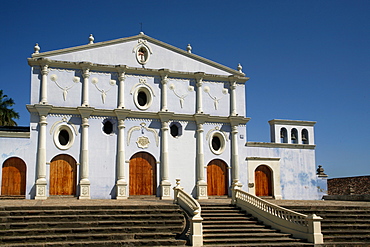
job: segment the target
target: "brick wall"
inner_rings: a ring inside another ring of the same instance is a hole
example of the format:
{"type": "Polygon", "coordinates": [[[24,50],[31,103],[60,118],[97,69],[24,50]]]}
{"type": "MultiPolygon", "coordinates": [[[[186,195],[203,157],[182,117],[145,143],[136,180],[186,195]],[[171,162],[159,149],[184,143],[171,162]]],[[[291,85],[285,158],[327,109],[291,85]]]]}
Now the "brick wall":
{"type": "Polygon", "coordinates": [[[337,178],[329,179],[327,180],[328,188],[328,195],[370,195],[370,176],[360,176],[358,177],[353,177],[337,178]]]}

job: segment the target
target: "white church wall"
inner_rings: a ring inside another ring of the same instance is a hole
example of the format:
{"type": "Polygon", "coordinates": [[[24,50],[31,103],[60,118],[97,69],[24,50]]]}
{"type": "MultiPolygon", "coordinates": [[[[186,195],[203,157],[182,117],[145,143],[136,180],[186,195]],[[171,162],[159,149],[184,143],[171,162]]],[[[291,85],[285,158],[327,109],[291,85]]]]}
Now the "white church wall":
{"type": "Polygon", "coordinates": [[[171,112],[186,114],[194,114],[196,111],[196,91],[195,80],[184,78],[169,78],[167,84],[167,90],[168,88],[167,94],[168,110],[171,112]]]}
{"type": "Polygon", "coordinates": [[[117,79],[115,73],[108,73],[96,71],[91,71],[89,79],[89,102],[91,107],[102,109],[113,109],[117,107],[117,98],[118,92],[117,79]]]}
{"type": "MultiPolygon", "coordinates": [[[[312,149],[280,148],[247,147],[247,157],[267,158],[279,158],[280,168],[280,182],[282,199],[307,200],[312,200],[321,199],[317,187],[317,181],[315,165],[315,151],[312,149]]],[[[248,169],[241,170],[243,179],[248,178],[248,169]]],[[[247,185],[250,181],[244,180],[243,184],[247,185]]],[[[268,163],[262,163],[264,164],[269,165],[268,163]]]]}
{"type": "MultiPolygon", "coordinates": [[[[82,85],[83,78],[81,77],[81,73],[79,70],[75,70],[55,68],[50,68],[47,78],[48,80],[48,103],[52,105],[58,106],[73,107],[81,105],[82,85]]],[[[34,83],[40,84],[40,81],[34,81],[34,83]]]]}
{"type": "MultiPolygon", "coordinates": [[[[98,47],[94,47],[94,49],[87,49],[63,54],[47,56],[49,58],[54,60],[79,62],[86,61],[101,64],[111,64],[109,65],[123,64],[132,67],[141,67],[137,61],[134,53],[133,48],[138,45],[138,41],[127,41],[127,42],[98,47]]],[[[150,47],[152,52],[148,61],[144,66],[145,68],[158,69],[166,68],[171,70],[189,72],[197,72],[201,71],[206,73],[213,74],[229,75],[231,74],[194,59],[160,46],[149,41],[147,41],[147,45],[150,47]]]]}
{"type": "MultiPolygon", "coordinates": [[[[196,181],[196,147],[196,141],[195,137],[196,133],[196,125],[194,121],[178,121],[176,120],[172,122],[179,122],[182,126],[182,135],[177,137],[169,136],[168,148],[169,162],[169,180],[174,187],[177,178],[181,179],[181,186],[184,187],[184,190],[189,193],[194,193],[196,181]]],[[[173,192],[171,189],[171,196],[173,196],[173,192]]]]}
{"type": "Polygon", "coordinates": [[[203,86],[203,110],[205,114],[209,114],[215,116],[230,116],[230,102],[228,82],[222,82],[204,81],[203,86]]]}
{"type": "Polygon", "coordinates": [[[40,96],[41,80],[41,72],[39,67],[33,66],[35,67],[31,67],[31,78],[30,97],[30,104],[38,104],[40,101],[40,96]]]}

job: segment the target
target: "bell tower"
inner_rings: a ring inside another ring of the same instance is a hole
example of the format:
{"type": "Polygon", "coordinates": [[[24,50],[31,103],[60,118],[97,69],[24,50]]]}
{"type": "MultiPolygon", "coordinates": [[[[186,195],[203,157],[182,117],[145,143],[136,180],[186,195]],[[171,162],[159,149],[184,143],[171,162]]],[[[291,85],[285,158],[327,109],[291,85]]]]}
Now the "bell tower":
{"type": "Polygon", "coordinates": [[[313,145],[315,144],[314,139],[314,125],[317,123],[313,121],[285,120],[273,119],[269,121],[271,134],[271,142],[275,143],[298,144],[304,144],[313,145]]]}

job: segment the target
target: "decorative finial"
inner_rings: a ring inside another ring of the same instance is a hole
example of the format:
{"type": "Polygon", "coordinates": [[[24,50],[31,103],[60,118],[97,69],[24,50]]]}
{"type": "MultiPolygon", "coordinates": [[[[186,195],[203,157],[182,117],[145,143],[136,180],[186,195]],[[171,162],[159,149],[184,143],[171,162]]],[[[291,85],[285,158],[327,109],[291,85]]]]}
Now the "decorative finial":
{"type": "Polygon", "coordinates": [[[144,35],[144,31],[143,33],[141,30],[140,35],[144,35]]]}
{"type": "Polygon", "coordinates": [[[187,48],[188,53],[192,53],[192,48],[190,44],[189,45],[188,43],[187,48]]]}
{"type": "Polygon", "coordinates": [[[90,34],[89,39],[89,44],[93,44],[94,42],[94,38],[92,34],[90,34]]]}
{"type": "Polygon", "coordinates": [[[328,177],[328,175],[324,173],[324,167],[323,169],[321,165],[319,165],[317,171],[316,175],[318,175],[320,177],[328,177]]]}
{"type": "Polygon", "coordinates": [[[40,49],[39,45],[38,44],[37,42],[34,47],[34,53],[37,54],[39,53],[40,49]]]}
{"type": "Polygon", "coordinates": [[[244,73],[242,71],[242,67],[240,63],[239,63],[237,67],[237,69],[240,73],[244,73]]]}

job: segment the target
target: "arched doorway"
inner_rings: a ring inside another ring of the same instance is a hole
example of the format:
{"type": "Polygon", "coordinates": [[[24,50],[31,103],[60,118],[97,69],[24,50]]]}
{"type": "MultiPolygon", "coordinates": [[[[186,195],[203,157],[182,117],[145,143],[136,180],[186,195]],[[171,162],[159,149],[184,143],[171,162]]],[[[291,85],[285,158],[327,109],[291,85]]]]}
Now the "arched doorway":
{"type": "Polygon", "coordinates": [[[217,159],[213,159],[215,160],[210,161],[208,165],[207,166],[207,188],[208,196],[217,196],[228,195],[228,172],[227,165],[224,161],[217,159]]]}
{"type": "Polygon", "coordinates": [[[77,171],[77,166],[76,162],[74,158],[66,154],[62,154],[53,158],[50,164],[50,180],[49,195],[76,195],[77,171]]]}
{"type": "Polygon", "coordinates": [[[255,173],[255,190],[256,196],[272,196],[272,173],[269,167],[265,165],[261,165],[256,168],[255,173]]]}
{"type": "Polygon", "coordinates": [[[1,195],[13,196],[18,195],[25,195],[26,185],[26,166],[25,162],[21,159],[16,157],[13,157],[8,159],[3,163],[2,172],[2,178],[1,195]]]}
{"type": "Polygon", "coordinates": [[[150,154],[145,152],[140,152],[133,155],[130,160],[129,167],[129,191],[130,195],[156,195],[156,189],[157,185],[156,180],[156,161],[154,157],[150,154]]]}

